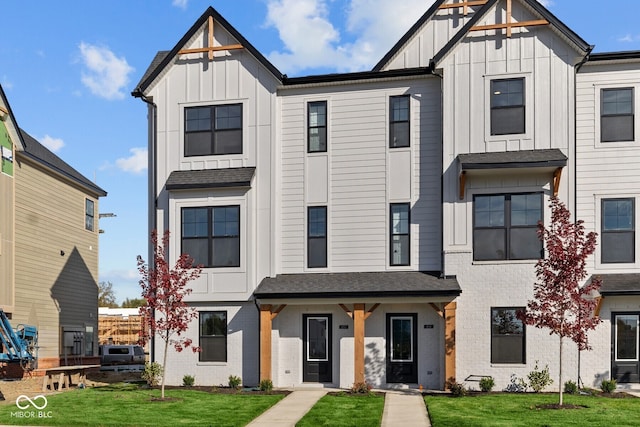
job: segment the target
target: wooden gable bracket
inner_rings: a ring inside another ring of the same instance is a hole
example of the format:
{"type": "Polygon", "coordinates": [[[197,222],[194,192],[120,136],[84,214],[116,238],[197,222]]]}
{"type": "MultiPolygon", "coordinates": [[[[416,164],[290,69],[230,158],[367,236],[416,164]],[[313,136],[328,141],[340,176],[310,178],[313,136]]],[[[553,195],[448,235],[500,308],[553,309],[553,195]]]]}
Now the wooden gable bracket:
{"type": "Polygon", "coordinates": [[[600,296],[596,298],[597,303],[596,307],[594,311],[594,316],[599,318],[601,309],[604,299],[604,296],[600,296]]]}
{"type": "Polygon", "coordinates": [[[562,171],[562,167],[559,167],[554,171],[553,176],[553,197],[557,197],[559,190],[560,183],[562,171]]]}
{"type": "Polygon", "coordinates": [[[444,318],[444,310],[439,306],[434,303],[429,303],[430,306],[436,311],[438,315],[444,318]]]}
{"type": "Polygon", "coordinates": [[[512,22],[512,0],[506,0],[506,23],[499,24],[495,24],[476,26],[470,28],[470,31],[480,31],[498,29],[507,29],[506,35],[509,39],[512,34],[512,28],[520,27],[548,25],[550,23],[544,19],[527,21],[519,22],[512,22]]]}
{"type": "MultiPolygon", "coordinates": [[[[375,303],[364,315],[364,320],[368,319],[373,312],[380,306],[380,303],[375,303]]],[[[339,305],[348,316],[353,319],[353,310],[351,310],[345,305],[341,303],[339,305]]]]}
{"type": "Polygon", "coordinates": [[[282,304],[275,309],[276,310],[271,311],[271,320],[274,320],[278,315],[286,306],[286,304],[282,304]]]}
{"type": "Polygon", "coordinates": [[[444,4],[440,5],[438,9],[445,9],[458,8],[463,7],[463,15],[466,16],[469,12],[468,8],[471,6],[478,6],[486,4],[489,0],[472,0],[468,1],[463,1],[458,3],[444,4]]]}
{"type": "Polygon", "coordinates": [[[212,16],[208,16],[208,46],[202,48],[184,49],[179,51],[178,54],[181,55],[195,53],[208,53],[208,58],[210,61],[214,59],[214,52],[218,51],[229,50],[243,49],[244,48],[241,44],[237,44],[221,46],[214,46],[214,21],[212,16]]]}
{"type": "Polygon", "coordinates": [[[465,193],[466,175],[466,171],[462,171],[459,176],[459,199],[464,201],[465,193]]]}

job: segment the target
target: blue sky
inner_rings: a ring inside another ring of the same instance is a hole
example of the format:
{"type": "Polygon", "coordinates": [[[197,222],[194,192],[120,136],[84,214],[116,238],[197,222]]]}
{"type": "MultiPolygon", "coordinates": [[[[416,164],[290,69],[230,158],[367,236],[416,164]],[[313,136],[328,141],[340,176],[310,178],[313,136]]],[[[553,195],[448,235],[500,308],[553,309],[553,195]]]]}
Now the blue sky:
{"type": "MultiPolygon", "coordinates": [[[[3,2],[1,9],[2,33],[0,40],[0,80],[19,125],[83,174],[92,179],[110,194],[100,201],[100,213],[113,212],[118,217],[101,219],[100,227],[106,231],[100,237],[100,281],[112,281],[118,302],[140,296],[135,255],[147,253],[146,197],[146,109],[143,103],[129,96],[157,51],[171,49],[209,5],[215,8],[282,72],[291,76],[370,69],[431,4],[432,0],[255,0],[116,0],[104,1],[70,0],[62,2],[25,0],[3,2]]],[[[596,48],[596,52],[640,49],[640,32],[635,13],[624,13],[637,10],[637,0],[618,0],[615,7],[602,0],[546,0],[545,5],[561,20],[596,48]]]]}

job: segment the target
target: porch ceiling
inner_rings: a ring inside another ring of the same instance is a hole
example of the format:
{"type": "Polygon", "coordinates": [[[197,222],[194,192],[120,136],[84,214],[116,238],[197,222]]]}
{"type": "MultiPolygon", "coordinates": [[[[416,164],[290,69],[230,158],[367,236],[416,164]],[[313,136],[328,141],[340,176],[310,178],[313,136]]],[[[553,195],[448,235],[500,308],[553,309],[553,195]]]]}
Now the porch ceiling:
{"type": "Polygon", "coordinates": [[[627,273],[623,274],[601,274],[591,276],[593,277],[599,277],[602,281],[600,292],[601,295],[606,296],[635,295],[640,295],[640,273],[627,273]]]}
{"type": "Polygon", "coordinates": [[[264,278],[253,294],[257,299],[325,299],[329,298],[342,299],[348,298],[425,297],[446,297],[453,298],[462,293],[456,278],[441,278],[435,273],[412,271],[408,272],[378,272],[285,274],[270,278],[264,278]]]}

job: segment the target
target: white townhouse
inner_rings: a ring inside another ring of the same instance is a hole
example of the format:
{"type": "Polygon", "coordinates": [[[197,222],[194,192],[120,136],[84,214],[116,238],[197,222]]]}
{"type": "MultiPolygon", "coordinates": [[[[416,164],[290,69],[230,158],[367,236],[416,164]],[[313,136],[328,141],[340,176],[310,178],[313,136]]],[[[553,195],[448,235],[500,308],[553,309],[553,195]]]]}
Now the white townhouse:
{"type": "Polygon", "coordinates": [[[594,334],[594,350],[588,354],[566,345],[567,375],[592,387],[609,376],[637,382],[639,296],[634,306],[626,294],[640,294],[640,265],[620,245],[636,245],[635,227],[624,229],[624,209],[634,209],[634,133],[633,100],[640,54],[590,54],[593,48],[535,0],[436,1],[371,71],[291,78],[281,73],[213,8],[208,8],[171,51],[159,51],[132,95],[148,104],[149,142],[149,229],[171,230],[171,258],[186,252],[205,267],[188,300],[200,312],[187,333],[203,350],[199,353],[172,353],[168,383],[179,384],[184,374],[194,375],[200,384],[226,384],[229,375],[239,375],[248,386],[270,378],[277,388],[313,384],[345,388],[363,380],[377,387],[443,388],[446,380],[492,375],[501,389],[513,375],[524,378],[538,361],[557,375],[557,338],[517,321],[515,314],[533,295],[534,265],[545,252],[536,234],[537,221],[549,222],[549,199],[556,194],[593,229],[606,234],[591,267],[605,280],[600,308],[603,323],[594,334]],[[629,329],[614,335],[611,317],[636,332],[632,347],[629,329]],[[609,346],[624,339],[624,348],[617,356],[609,346]],[[637,371],[628,377],[614,373],[633,365],[637,371]],[[618,361],[634,352],[634,364],[618,361]],[[611,208],[618,216],[600,220],[611,208]],[[631,121],[631,132],[617,129],[631,121]],[[613,174],[622,161],[629,168],[613,174]]]}

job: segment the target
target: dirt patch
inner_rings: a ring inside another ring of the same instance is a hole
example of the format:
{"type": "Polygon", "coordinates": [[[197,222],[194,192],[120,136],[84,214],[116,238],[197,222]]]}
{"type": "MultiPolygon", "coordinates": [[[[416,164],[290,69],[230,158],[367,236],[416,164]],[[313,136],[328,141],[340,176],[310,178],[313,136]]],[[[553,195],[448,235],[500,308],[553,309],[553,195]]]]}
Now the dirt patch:
{"type": "Polygon", "coordinates": [[[550,410],[548,409],[555,410],[563,410],[578,409],[582,409],[587,408],[587,406],[581,405],[565,404],[561,405],[557,404],[546,404],[542,405],[535,405],[537,406],[530,408],[532,409],[543,410],[550,410]]]}

